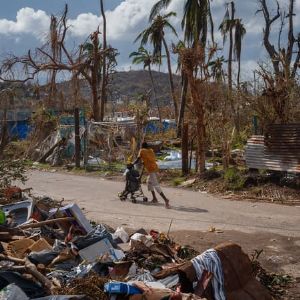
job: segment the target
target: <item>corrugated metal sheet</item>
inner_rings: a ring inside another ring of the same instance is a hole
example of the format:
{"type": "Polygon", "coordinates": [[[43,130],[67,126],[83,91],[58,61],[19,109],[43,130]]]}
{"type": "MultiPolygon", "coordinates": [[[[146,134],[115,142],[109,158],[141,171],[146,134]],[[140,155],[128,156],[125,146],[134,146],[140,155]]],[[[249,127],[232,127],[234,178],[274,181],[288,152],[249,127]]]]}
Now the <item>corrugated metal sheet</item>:
{"type": "Polygon", "coordinates": [[[300,124],[291,124],[285,125],[277,124],[269,127],[266,137],[262,136],[253,136],[248,140],[245,151],[246,164],[249,168],[262,169],[300,173],[300,124]]]}

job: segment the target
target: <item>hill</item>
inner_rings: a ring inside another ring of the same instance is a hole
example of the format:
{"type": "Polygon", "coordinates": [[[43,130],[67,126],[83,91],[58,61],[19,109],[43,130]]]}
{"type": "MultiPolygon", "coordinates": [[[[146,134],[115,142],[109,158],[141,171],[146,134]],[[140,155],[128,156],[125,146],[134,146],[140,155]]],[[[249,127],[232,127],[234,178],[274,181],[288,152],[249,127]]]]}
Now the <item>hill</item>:
{"type": "MultiPolygon", "coordinates": [[[[141,70],[139,71],[119,72],[114,75],[112,84],[111,89],[113,91],[119,93],[120,96],[131,97],[145,93],[152,89],[152,85],[150,77],[148,71],[141,70]]],[[[170,92],[169,78],[168,74],[160,72],[153,72],[153,76],[156,90],[157,96],[162,102],[167,103],[171,103],[170,92]]],[[[175,75],[174,76],[174,83],[177,90],[180,86],[180,77],[175,75]]]]}
{"type": "MultiPolygon", "coordinates": [[[[130,99],[146,93],[152,90],[152,83],[148,71],[142,70],[137,71],[119,72],[112,75],[112,80],[109,89],[109,97],[108,101],[112,100],[116,101],[119,100],[130,99]]],[[[24,84],[20,83],[16,84],[0,83],[0,90],[11,87],[15,90],[15,98],[9,106],[8,109],[13,110],[17,109],[18,112],[26,111],[34,106],[34,105],[47,97],[48,91],[47,85],[41,86],[39,90],[39,97],[37,98],[34,91],[37,87],[29,83],[24,84]]],[[[153,71],[153,75],[154,79],[157,96],[161,105],[167,105],[172,102],[170,95],[169,77],[167,73],[153,71]]],[[[65,81],[57,84],[58,90],[64,94],[64,98],[72,101],[73,95],[73,87],[71,81],[65,81]]],[[[80,84],[80,91],[83,98],[90,100],[91,91],[86,81],[82,80],[80,84]]],[[[179,92],[180,86],[180,77],[174,74],[174,81],[175,87],[179,92]]],[[[154,104],[154,95],[152,92],[152,101],[154,104]]],[[[0,115],[3,108],[0,104],[0,115]]]]}

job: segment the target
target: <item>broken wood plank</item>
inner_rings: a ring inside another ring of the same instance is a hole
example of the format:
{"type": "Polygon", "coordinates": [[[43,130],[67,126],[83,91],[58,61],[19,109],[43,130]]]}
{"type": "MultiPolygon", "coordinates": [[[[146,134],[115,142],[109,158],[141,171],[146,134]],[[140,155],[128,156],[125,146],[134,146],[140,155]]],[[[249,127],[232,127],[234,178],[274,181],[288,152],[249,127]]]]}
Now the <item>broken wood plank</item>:
{"type": "Polygon", "coordinates": [[[60,218],[48,220],[35,223],[27,224],[18,226],[18,228],[23,230],[31,228],[38,228],[45,225],[56,224],[54,223],[68,222],[73,221],[76,219],[73,217],[63,217],[65,218],[60,218]]]}

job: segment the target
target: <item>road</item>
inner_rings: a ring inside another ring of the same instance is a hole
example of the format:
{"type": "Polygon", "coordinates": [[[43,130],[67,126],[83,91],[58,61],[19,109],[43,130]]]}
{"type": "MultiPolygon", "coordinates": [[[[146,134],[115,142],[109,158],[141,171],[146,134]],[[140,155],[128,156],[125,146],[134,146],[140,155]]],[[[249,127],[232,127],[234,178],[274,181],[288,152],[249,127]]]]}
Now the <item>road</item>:
{"type": "Polygon", "coordinates": [[[117,193],[123,190],[124,183],[111,181],[97,177],[72,175],[68,174],[45,172],[33,170],[28,173],[29,179],[25,186],[33,188],[33,193],[37,195],[46,195],[59,200],[63,198],[68,202],[75,202],[82,208],[89,219],[105,223],[112,226],[123,226],[133,228],[157,229],[167,231],[172,220],[171,230],[208,230],[211,226],[221,230],[235,230],[248,233],[263,232],[275,233],[287,236],[300,237],[300,207],[294,207],[265,203],[254,203],[243,201],[233,201],[222,199],[200,192],[194,192],[176,188],[164,188],[165,194],[170,198],[172,208],[168,210],[164,208],[163,204],[155,205],[140,203],[134,204],[129,201],[125,202],[118,200],[117,193]]]}

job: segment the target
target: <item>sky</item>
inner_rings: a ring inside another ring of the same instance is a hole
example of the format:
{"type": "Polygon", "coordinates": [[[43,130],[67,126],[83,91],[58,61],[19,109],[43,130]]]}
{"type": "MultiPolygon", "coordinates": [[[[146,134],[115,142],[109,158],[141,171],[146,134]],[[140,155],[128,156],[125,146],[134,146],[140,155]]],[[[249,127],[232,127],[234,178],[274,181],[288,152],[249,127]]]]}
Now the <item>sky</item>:
{"type": "MultiPolygon", "coordinates": [[[[99,0],[0,0],[1,7],[0,12],[0,58],[4,57],[9,53],[14,53],[18,55],[25,54],[28,50],[42,45],[49,28],[51,14],[59,15],[63,10],[65,3],[69,4],[69,32],[68,41],[69,45],[84,41],[101,24],[99,0]]],[[[104,0],[107,18],[109,43],[120,52],[118,59],[118,71],[140,68],[132,65],[128,55],[140,46],[133,42],[138,34],[147,26],[150,9],[157,0],[104,0]]],[[[258,6],[258,0],[236,0],[236,16],[242,19],[246,27],[247,33],[243,43],[242,62],[242,75],[244,80],[248,80],[259,61],[265,60],[267,56],[262,43],[263,26],[264,22],[262,15],[256,13],[258,6]]],[[[168,10],[177,12],[177,16],[172,18],[171,21],[181,37],[181,24],[184,0],[174,0],[168,10]]],[[[212,10],[216,30],[223,19],[225,9],[225,0],[212,0],[212,10]]],[[[299,16],[294,18],[296,33],[300,31],[300,0],[295,0],[295,12],[299,16]]],[[[167,32],[166,36],[169,43],[179,41],[175,36],[167,32]]],[[[219,46],[223,47],[222,39],[220,33],[216,32],[217,39],[219,46]]],[[[283,8],[287,8],[287,0],[279,0],[283,8]]],[[[273,14],[275,9],[273,0],[267,0],[271,5],[273,14]]],[[[173,70],[176,64],[176,58],[172,57],[173,70]]],[[[162,66],[163,72],[166,67],[162,66]]]]}

